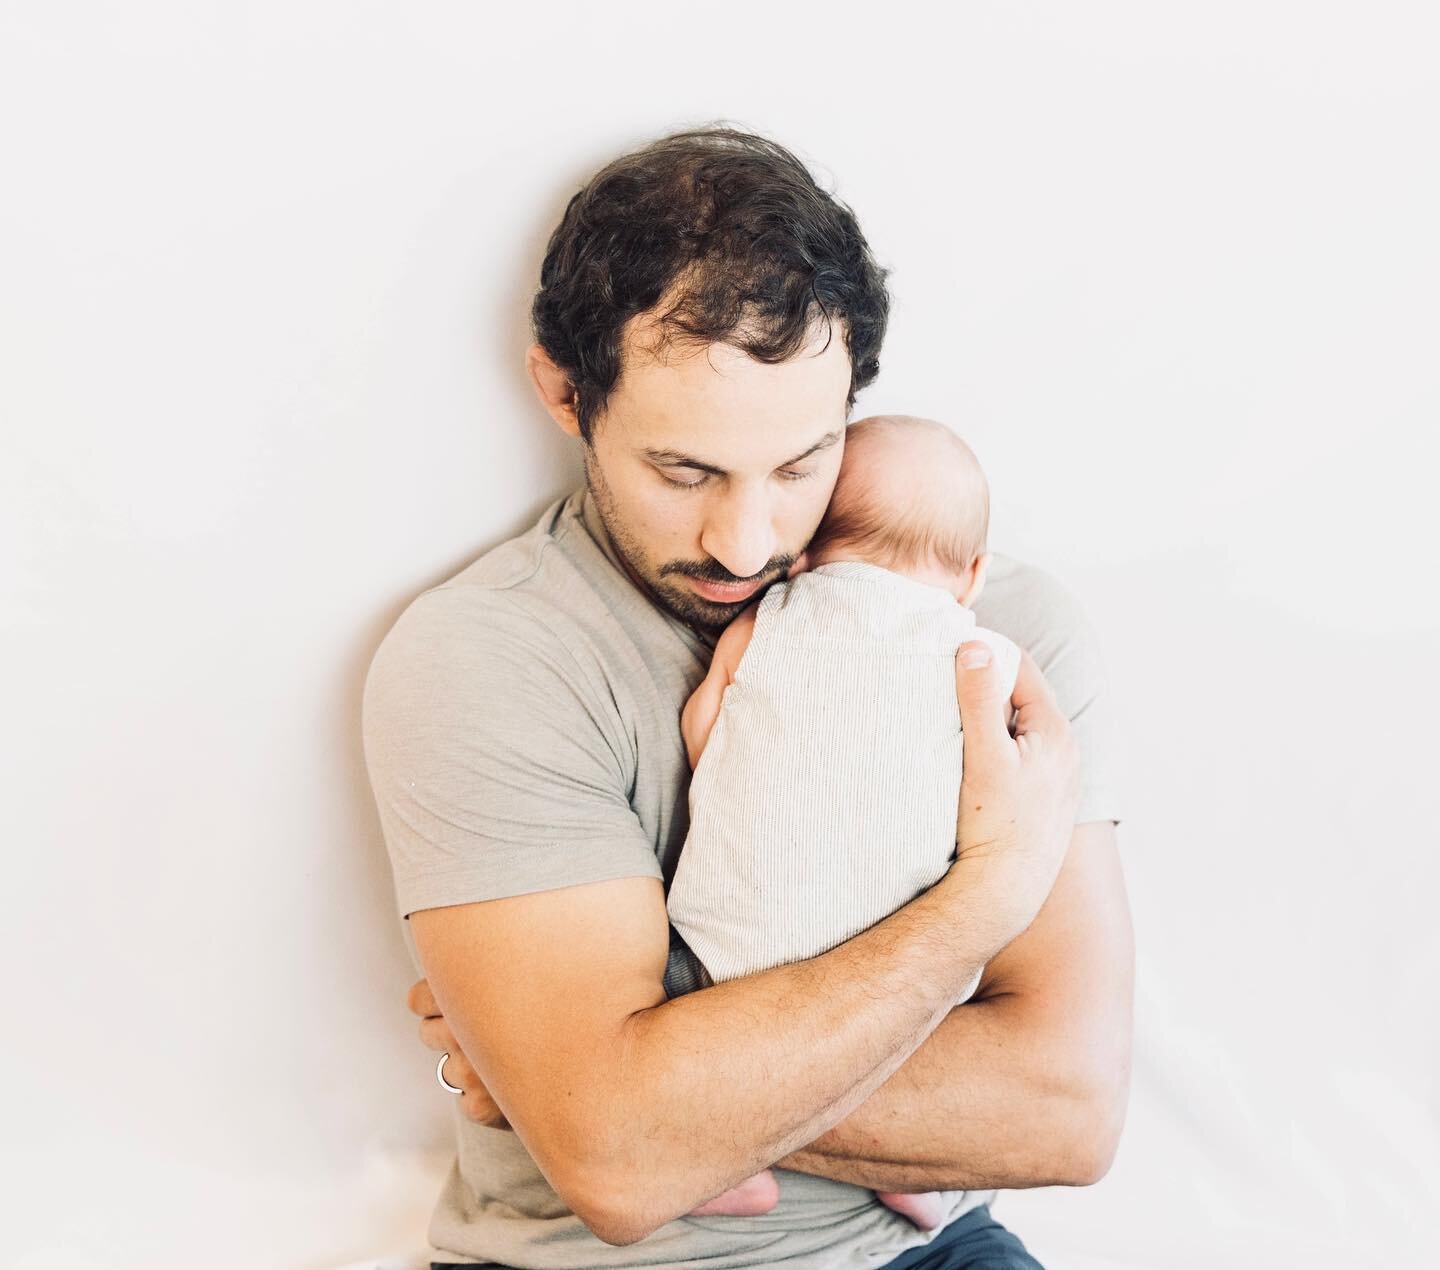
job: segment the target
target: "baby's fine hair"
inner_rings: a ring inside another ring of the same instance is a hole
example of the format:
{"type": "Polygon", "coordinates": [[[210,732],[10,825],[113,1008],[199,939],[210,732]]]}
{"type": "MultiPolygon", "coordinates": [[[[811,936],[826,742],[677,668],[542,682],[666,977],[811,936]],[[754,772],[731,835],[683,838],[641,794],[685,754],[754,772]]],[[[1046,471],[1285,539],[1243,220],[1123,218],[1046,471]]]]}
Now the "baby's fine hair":
{"type": "Polygon", "coordinates": [[[899,569],[930,564],[956,574],[965,572],[986,549],[989,513],[989,488],[977,460],[965,442],[941,424],[908,416],[876,416],[852,423],[846,439],[847,451],[829,506],[808,547],[813,556],[823,551],[853,553],[876,564],[899,569]],[[918,427],[943,430],[956,448],[956,470],[962,475],[953,485],[953,499],[946,496],[947,483],[942,479],[922,482],[902,497],[883,498],[886,481],[869,479],[850,463],[852,454],[861,459],[867,429],[891,431],[918,427]]]}

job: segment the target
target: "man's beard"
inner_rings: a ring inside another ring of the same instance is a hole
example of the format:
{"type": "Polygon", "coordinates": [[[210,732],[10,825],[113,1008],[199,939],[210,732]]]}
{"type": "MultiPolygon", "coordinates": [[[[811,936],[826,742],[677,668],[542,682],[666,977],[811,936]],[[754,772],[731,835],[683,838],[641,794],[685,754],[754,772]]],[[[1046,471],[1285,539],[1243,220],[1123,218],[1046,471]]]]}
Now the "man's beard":
{"type": "MultiPolygon", "coordinates": [[[[762,594],[764,588],[741,601],[727,602],[707,600],[677,581],[668,580],[675,575],[691,576],[703,581],[722,583],[740,581],[712,560],[709,567],[678,561],[663,566],[658,577],[648,572],[644,565],[644,553],[615,513],[612,497],[598,466],[587,452],[584,463],[586,482],[606,531],[631,580],[655,605],[698,631],[716,637],[737,615],[762,594]]],[[[769,562],[763,574],[769,582],[785,577],[796,556],[788,553],[769,562]]]]}

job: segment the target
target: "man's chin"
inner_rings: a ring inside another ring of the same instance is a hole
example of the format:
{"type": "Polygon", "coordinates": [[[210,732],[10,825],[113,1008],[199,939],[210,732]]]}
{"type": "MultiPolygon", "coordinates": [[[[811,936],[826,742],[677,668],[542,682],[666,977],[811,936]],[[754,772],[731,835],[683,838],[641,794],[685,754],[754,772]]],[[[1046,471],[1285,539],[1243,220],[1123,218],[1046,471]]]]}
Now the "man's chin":
{"type": "Polygon", "coordinates": [[[707,600],[686,587],[666,583],[660,595],[666,608],[675,616],[696,628],[718,633],[746,608],[753,596],[740,601],[728,602],[707,600]]]}

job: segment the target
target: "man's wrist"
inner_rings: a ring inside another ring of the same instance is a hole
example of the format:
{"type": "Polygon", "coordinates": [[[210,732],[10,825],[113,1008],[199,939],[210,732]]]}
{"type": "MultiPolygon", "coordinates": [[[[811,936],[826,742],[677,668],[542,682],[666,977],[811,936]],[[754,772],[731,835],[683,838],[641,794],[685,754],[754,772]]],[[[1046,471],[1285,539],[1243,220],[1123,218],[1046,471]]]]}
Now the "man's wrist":
{"type": "Polygon", "coordinates": [[[947,980],[953,987],[952,1007],[961,1004],[972,995],[985,965],[1019,932],[997,918],[986,897],[989,893],[980,887],[977,870],[958,868],[958,860],[926,894],[943,906],[947,917],[947,950],[950,954],[947,980]]]}

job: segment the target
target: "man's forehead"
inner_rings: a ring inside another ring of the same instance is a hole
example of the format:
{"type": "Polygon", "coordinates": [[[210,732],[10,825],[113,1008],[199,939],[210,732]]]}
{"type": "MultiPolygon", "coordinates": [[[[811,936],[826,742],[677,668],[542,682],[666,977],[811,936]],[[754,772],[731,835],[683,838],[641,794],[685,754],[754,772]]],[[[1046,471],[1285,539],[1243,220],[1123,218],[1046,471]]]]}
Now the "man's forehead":
{"type": "Polygon", "coordinates": [[[842,338],[816,340],[783,362],[761,362],[733,345],[714,343],[682,352],[672,347],[668,356],[659,360],[644,356],[626,362],[608,409],[627,447],[656,462],[693,462],[713,468],[747,466],[766,456],[777,465],[841,441],[849,411],[850,359],[842,338]]]}

